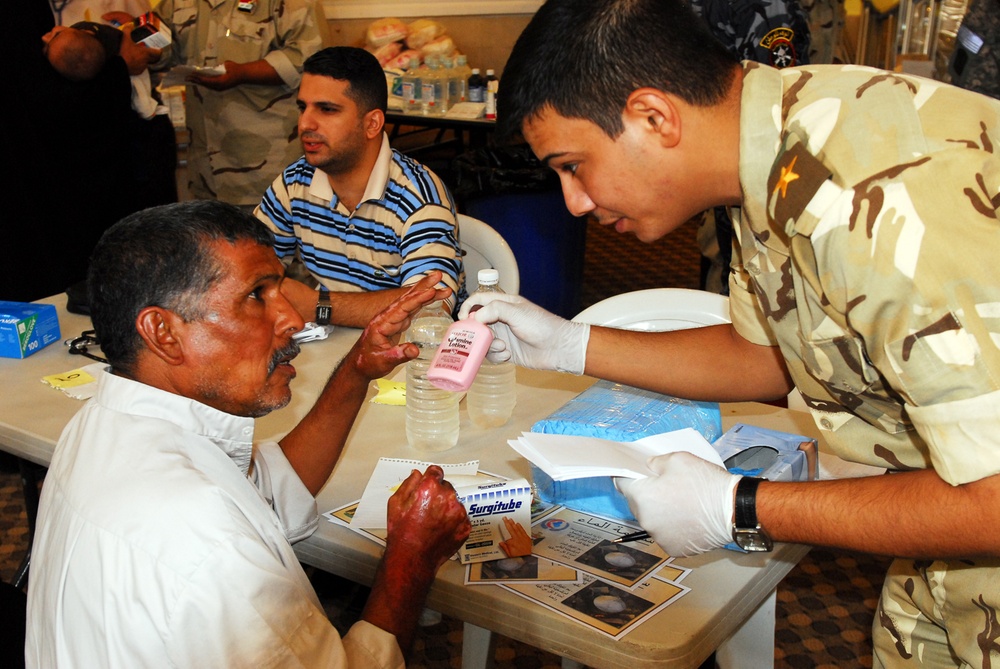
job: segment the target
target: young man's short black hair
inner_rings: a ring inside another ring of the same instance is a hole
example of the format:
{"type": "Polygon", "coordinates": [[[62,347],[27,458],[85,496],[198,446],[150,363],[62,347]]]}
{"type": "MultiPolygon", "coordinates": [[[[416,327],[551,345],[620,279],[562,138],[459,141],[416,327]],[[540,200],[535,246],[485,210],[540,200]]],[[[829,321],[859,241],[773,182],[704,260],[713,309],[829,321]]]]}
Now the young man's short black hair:
{"type": "Polygon", "coordinates": [[[356,103],[363,114],[376,109],[386,113],[388,104],[388,90],[384,71],[375,56],[362,48],[339,46],[325,48],[309,57],[303,65],[303,73],[330,77],[334,79],[348,81],[350,85],[345,94],[356,103]]]}
{"type": "Polygon", "coordinates": [[[636,89],[648,87],[671,93],[691,104],[704,106],[719,102],[727,92],[737,71],[738,62],[710,33],[702,20],[679,0],[548,0],[538,11],[518,39],[505,66],[498,103],[498,134],[502,137],[516,136],[524,124],[549,106],[563,117],[590,120],[615,139],[623,130],[621,115],[629,95],[636,89]]]}

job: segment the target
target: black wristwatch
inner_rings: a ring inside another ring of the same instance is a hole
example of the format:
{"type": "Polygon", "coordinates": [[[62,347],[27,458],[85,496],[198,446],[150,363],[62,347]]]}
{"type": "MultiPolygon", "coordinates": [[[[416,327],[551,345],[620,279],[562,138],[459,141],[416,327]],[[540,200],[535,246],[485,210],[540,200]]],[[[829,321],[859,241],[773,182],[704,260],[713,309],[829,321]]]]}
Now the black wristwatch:
{"type": "Polygon", "coordinates": [[[737,484],[735,496],[735,506],[733,536],[735,543],[744,550],[750,552],[770,552],[773,548],[773,543],[770,537],[765,533],[757,519],[756,508],[756,494],[758,486],[764,479],[744,476],[737,484]]]}
{"type": "Polygon", "coordinates": [[[321,285],[319,288],[319,293],[316,311],[315,320],[318,325],[329,325],[332,313],[329,293],[328,289],[321,285]]]}

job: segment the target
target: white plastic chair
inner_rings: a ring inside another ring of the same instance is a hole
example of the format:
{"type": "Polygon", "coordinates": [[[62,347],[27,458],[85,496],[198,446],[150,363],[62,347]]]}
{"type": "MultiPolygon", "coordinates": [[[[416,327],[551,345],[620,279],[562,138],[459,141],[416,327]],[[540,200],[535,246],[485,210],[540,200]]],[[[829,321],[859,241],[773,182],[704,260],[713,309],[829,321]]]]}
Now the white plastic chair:
{"type": "MultiPolygon", "coordinates": [[[[647,331],[668,331],[730,322],[728,297],[705,291],[679,288],[658,288],[629,292],[609,297],[585,309],[574,317],[574,321],[625,329],[647,331]]],[[[788,409],[809,412],[808,407],[797,389],[793,389],[787,397],[788,409]]]]}
{"type": "MultiPolygon", "coordinates": [[[[728,297],[705,291],[675,288],[658,288],[628,292],[607,298],[580,312],[573,321],[631,330],[652,331],[669,331],[730,322],[728,297]]],[[[755,668],[773,667],[776,602],[776,589],[732,635],[721,644],[715,653],[716,667],[720,669],[755,668]]],[[[564,669],[572,665],[564,660],[564,669]]]]}
{"type": "Polygon", "coordinates": [[[648,331],[668,331],[730,322],[728,297],[706,291],[678,288],[655,288],[624,293],[609,297],[585,309],[574,317],[573,321],[624,329],[648,331]]]}
{"type": "Polygon", "coordinates": [[[464,214],[458,214],[457,218],[460,238],[460,245],[465,253],[463,260],[466,274],[466,284],[469,295],[478,288],[478,273],[479,269],[494,268],[498,270],[500,277],[499,283],[504,292],[511,294],[518,294],[520,285],[518,264],[513,252],[509,245],[497,231],[486,223],[482,221],[464,214]]]}

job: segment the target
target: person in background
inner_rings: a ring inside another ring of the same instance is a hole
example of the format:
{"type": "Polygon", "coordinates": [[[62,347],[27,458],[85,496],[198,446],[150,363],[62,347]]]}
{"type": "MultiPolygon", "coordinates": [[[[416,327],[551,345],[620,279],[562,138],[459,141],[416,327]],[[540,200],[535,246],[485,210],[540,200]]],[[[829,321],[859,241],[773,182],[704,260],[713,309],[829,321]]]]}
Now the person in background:
{"type": "Polygon", "coordinates": [[[153,10],[150,0],[47,0],[57,25],[68,26],[82,21],[95,22],[101,20],[106,14],[114,12],[122,12],[131,18],[153,10]]]}
{"type": "Polygon", "coordinates": [[[801,5],[808,17],[810,34],[809,64],[831,64],[839,61],[838,56],[847,14],[844,0],[802,0],[801,5]]]}
{"type": "Polygon", "coordinates": [[[996,98],[1000,98],[1000,2],[996,0],[970,0],[956,36],[955,47],[949,60],[949,71],[952,83],[963,88],[996,98]]]}
{"type": "Polygon", "coordinates": [[[147,209],[127,217],[107,231],[95,249],[89,278],[93,324],[111,368],[99,375],[97,393],[70,422],[57,444],[41,496],[28,597],[27,667],[233,667],[237,666],[402,667],[427,593],[436,573],[470,533],[468,515],[438,466],[410,474],[389,501],[387,545],[361,618],[342,639],[330,622],[291,546],[317,529],[316,498],[338,460],[371,381],[419,354],[414,344],[394,344],[420,306],[446,296],[432,273],[374,318],[333,373],[312,409],[280,443],[253,441],[254,420],[288,404],[298,346],[292,337],[304,323],[282,293],[284,269],[272,250],[272,236],[259,220],[233,206],[212,201],[193,201],[147,209]]]}
{"type": "Polygon", "coordinates": [[[382,68],[372,53],[357,47],[329,47],[307,58],[297,100],[299,110],[298,133],[304,155],[283,170],[267,190],[254,214],[275,233],[275,251],[289,264],[300,261],[308,273],[303,283],[288,282],[287,291],[303,319],[321,321],[325,315],[316,311],[321,298],[331,324],[359,327],[429,272],[438,271],[454,297],[447,301],[449,310],[467,297],[455,207],[447,187],[430,169],[390,147],[384,128],[388,92],[382,68]]]}
{"type": "MultiPolygon", "coordinates": [[[[737,2],[718,2],[714,0],[690,0],[691,9],[707,23],[712,34],[740,60],[749,60],[781,68],[790,67],[809,63],[811,34],[807,16],[797,0],[741,0],[737,2]]],[[[725,295],[729,294],[728,281],[732,256],[733,224],[725,207],[715,207],[703,213],[697,237],[702,256],[700,288],[725,295]]]]}
{"type": "Polygon", "coordinates": [[[53,68],[43,53],[41,38],[55,26],[49,3],[33,1],[8,4],[1,26],[3,42],[18,63],[8,71],[6,84],[11,100],[0,107],[0,127],[4,127],[3,173],[14,176],[4,195],[4,238],[0,250],[0,300],[31,301],[59,294],[86,278],[88,256],[103,231],[137,207],[136,194],[128,186],[131,174],[128,134],[122,132],[132,118],[130,78],[124,60],[113,57],[93,80],[82,82],[69,81],[53,68]],[[39,138],[58,136],[57,150],[39,150],[39,138]]]}
{"type": "MultiPolygon", "coordinates": [[[[162,0],[155,9],[172,30],[174,43],[165,50],[163,66],[183,65],[204,68],[225,67],[224,74],[197,72],[189,75],[186,97],[186,120],[190,135],[188,151],[188,190],[196,199],[216,199],[252,210],[275,175],[298,155],[294,93],[299,84],[302,62],[322,46],[315,20],[313,0],[226,0],[198,3],[181,0],[162,0]]],[[[117,15],[106,15],[124,22],[130,19],[117,15]]]]}
{"type": "Polygon", "coordinates": [[[695,401],[777,400],[798,387],[830,452],[845,459],[890,470],[884,475],[838,480],[775,482],[736,475],[685,452],[650,459],[651,476],[621,487],[640,525],[672,556],[694,555],[735,542],[748,551],[768,551],[776,540],[896,556],[886,576],[872,631],[876,667],[984,667],[997,664],[1000,597],[1000,533],[988,530],[1000,524],[1000,288],[996,267],[1000,189],[1000,101],[937,82],[860,66],[803,66],[781,70],[732,57],[680,0],[547,0],[518,39],[505,67],[498,133],[522,133],[538,157],[559,175],[568,209],[646,241],[659,239],[711,205],[731,206],[738,245],[730,286],[730,324],[670,332],[635,332],[568,322],[513,294],[471,297],[460,310],[494,327],[493,361],[511,359],[524,366],[587,374],[695,401]]]}
{"type": "Polygon", "coordinates": [[[42,37],[43,51],[55,70],[71,81],[91,81],[112,58],[119,57],[126,62],[132,87],[131,105],[135,115],[124,130],[130,140],[131,188],[136,194],[138,209],[178,201],[176,182],[177,151],[174,127],[151,82],[149,67],[160,59],[162,51],[131,40],[132,23],[126,24],[120,29],[110,25],[82,20],[70,26],[56,26],[42,37]]]}

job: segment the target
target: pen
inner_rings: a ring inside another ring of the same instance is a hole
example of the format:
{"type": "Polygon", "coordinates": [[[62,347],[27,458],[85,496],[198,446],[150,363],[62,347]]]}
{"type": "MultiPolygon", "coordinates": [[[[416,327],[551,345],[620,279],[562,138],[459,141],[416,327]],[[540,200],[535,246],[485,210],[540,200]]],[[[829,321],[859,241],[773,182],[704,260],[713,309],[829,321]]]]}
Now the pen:
{"type": "Polygon", "coordinates": [[[619,543],[635,541],[650,538],[649,532],[644,531],[637,532],[625,535],[612,540],[611,543],[619,543]]]}

